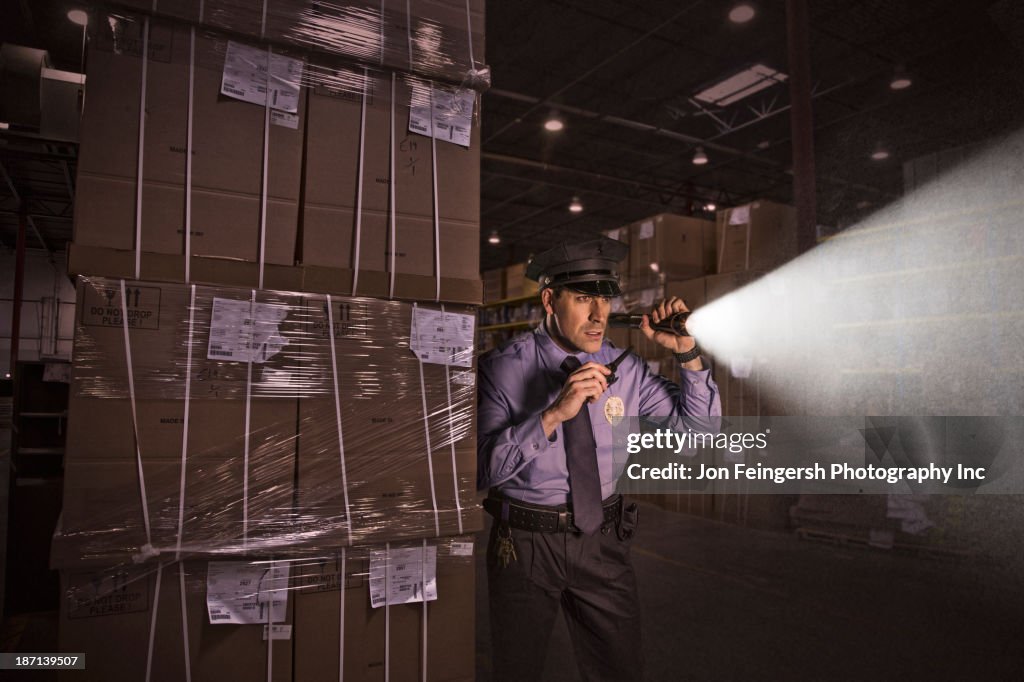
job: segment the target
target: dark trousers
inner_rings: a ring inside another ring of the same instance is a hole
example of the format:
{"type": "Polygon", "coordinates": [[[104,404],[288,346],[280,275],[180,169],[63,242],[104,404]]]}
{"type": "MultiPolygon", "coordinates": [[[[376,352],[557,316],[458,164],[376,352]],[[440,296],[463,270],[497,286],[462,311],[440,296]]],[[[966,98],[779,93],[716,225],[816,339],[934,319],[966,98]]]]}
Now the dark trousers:
{"type": "Polygon", "coordinates": [[[517,559],[505,567],[501,566],[496,553],[497,521],[492,523],[487,559],[495,681],[534,682],[540,678],[556,614],[561,607],[567,623],[577,664],[584,680],[641,680],[643,659],[639,607],[635,576],[630,559],[630,539],[613,524],[590,536],[571,532],[540,533],[511,529],[517,559]]]}

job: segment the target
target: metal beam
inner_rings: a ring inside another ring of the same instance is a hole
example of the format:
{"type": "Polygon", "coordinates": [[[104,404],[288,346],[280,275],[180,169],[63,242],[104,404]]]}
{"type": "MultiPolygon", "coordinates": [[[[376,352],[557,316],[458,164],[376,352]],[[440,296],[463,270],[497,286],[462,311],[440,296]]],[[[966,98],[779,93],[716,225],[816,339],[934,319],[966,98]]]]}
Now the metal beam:
{"type": "Polygon", "coordinates": [[[793,193],[797,216],[797,244],[798,254],[808,251],[815,246],[817,221],[815,167],[813,136],[814,128],[811,104],[811,79],[809,57],[809,22],[807,0],[786,0],[790,99],[792,109],[790,114],[793,168],[793,193]]]}
{"type": "MultiPolygon", "coordinates": [[[[42,236],[31,217],[28,215],[27,211],[23,211],[24,219],[27,224],[31,227],[35,236],[44,249],[52,256],[53,252],[42,236]]],[[[8,173],[1,161],[0,163],[0,172],[14,197],[20,206],[25,207],[24,203],[8,173]]],[[[19,231],[19,241],[22,239],[19,231]]]]}
{"type": "MultiPolygon", "coordinates": [[[[694,8],[702,4],[702,0],[698,0],[689,4],[675,13],[667,19],[603,60],[531,106],[523,116],[526,116],[547,105],[550,101],[608,65],[633,48],[639,45],[694,8]]],[[[484,141],[485,145],[518,123],[519,119],[507,124],[492,134],[484,141]]]]}

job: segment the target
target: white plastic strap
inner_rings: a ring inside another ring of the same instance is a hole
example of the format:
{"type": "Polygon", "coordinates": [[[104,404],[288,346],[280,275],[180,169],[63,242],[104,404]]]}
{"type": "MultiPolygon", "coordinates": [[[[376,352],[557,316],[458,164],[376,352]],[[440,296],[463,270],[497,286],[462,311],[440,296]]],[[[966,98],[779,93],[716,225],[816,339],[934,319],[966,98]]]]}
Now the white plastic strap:
{"type": "Polygon", "coordinates": [[[746,227],[745,255],[744,262],[744,267],[746,270],[750,270],[750,259],[751,237],[751,222],[749,218],[746,227]]]}
{"type": "Polygon", "coordinates": [[[346,550],[342,547],[340,558],[339,589],[339,643],[338,676],[339,682],[344,682],[345,622],[345,586],[346,564],[346,550]]]}
{"type": "Polygon", "coordinates": [[[396,75],[392,72],[391,77],[390,126],[389,149],[390,156],[389,161],[389,231],[390,235],[389,244],[391,250],[389,268],[390,274],[388,298],[394,298],[395,280],[396,224],[396,207],[395,202],[397,178],[396,171],[396,153],[395,124],[396,106],[395,102],[396,94],[396,75]]]}
{"type": "Polygon", "coordinates": [[[364,67],[360,123],[360,130],[357,175],[357,191],[355,211],[354,240],[354,250],[352,259],[353,275],[351,291],[352,295],[356,297],[360,264],[361,246],[361,220],[364,171],[364,163],[366,128],[366,117],[368,86],[370,77],[368,69],[364,67]]]}
{"type": "Polygon", "coordinates": [[[182,628],[184,661],[185,667],[185,678],[186,682],[191,682],[191,662],[189,644],[189,631],[187,615],[186,583],[185,576],[185,566],[184,562],[179,562],[179,590],[180,596],[182,628]]]}
{"type": "Polygon", "coordinates": [[[385,624],[385,641],[384,682],[389,682],[390,668],[390,606],[389,599],[390,591],[389,578],[390,568],[389,564],[390,558],[390,544],[388,541],[385,545],[384,572],[385,579],[384,600],[385,624]]]}
{"type": "MultiPolygon", "coordinates": [[[[435,535],[440,535],[439,518],[439,511],[437,501],[435,483],[435,479],[432,462],[432,448],[429,429],[429,415],[426,394],[423,363],[421,359],[418,364],[423,416],[424,430],[426,449],[426,455],[435,525],[435,535]]],[[[417,303],[413,302],[414,309],[413,314],[415,316],[417,307],[417,303]]]]}
{"type": "Polygon", "coordinates": [[[383,67],[385,59],[385,23],[384,19],[385,15],[385,0],[381,0],[380,7],[380,20],[379,43],[380,47],[379,64],[383,67]]]}
{"type": "Polygon", "coordinates": [[[140,91],[138,147],[135,218],[135,250],[134,279],[139,280],[141,269],[142,230],[142,202],[144,171],[145,130],[145,114],[147,83],[148,57],[148,46],[150,30],[149,18],[144,18],[140,91]]]}
{"type": "Polygon", "coordinates": [[[422,659],[421,663],[422,675],[422,681],[427,682],[428,644],[428,601],[426,597],[426,577],[427,555],[427,542],[425,538],[422,541],[421,566],[421,584],[423,588],[422,615],[422,659]]]}
{"type": "Polygon", "coordinates": [[[434,85],[432,81],[429,86],[430,98],[430,110],[431,132],[430,138],[431,144],[433,217],[434,227],[434,251],[435,261],[434,265],[435,275],[435,302],[440,300],[441,279],[440,256],[440,233],[437,176],[436,140],[434,134],[434,85]]]}
{"type": "Polygon", "coordinates": [[[195,27],[190,27],[189,81],[187,103],[186,156],[185,179],[185,215],[184,228],[185,232],[184,251],[185,282],[191,282],[190,266],[191,262],[191,249],[192,168],[193,124],[194,102],[194,79],[196,34],[195,27]]]}
{"type": "Polygon", "coordinates": [[[470,4],[469,0],[466,0],[467,35],[468,47],[469,47],[470,67],[475,69],[476,63],[474,56],[473,44],[472,25],[470,8],[470,4]]]}
{"type": "MultiPolygon", "coordinates": [[[[450,365],[448,359],[449,355],[445,355],[445,381],[447,397],[448,431],[449,435],[453,477],[453,489],[458,521],[458,531],[460,535],[464,532],[463,527],[462,511],[459,487],[459,479],[454,435],[455,431],[454,411],[451,394],[451,388],[450,365]]],[[[441,309],[442,313],[446,312],[443,303],[441,309]]]]}
{"type": "Polygon", "coordinates": [[[137,472],[140,490],[143,520],[146,536],[146,547],[142,550],[144,552],[152,548],[152,540],[148,507],[148,503],[139,437],[136,397],[127,310],[125,280],[121,279],[120,284],[122,323],[129,393],[132,415],[132,424],[135,441],[137,472]]]}
{"type": "Polygon", "coordinates": [[[413,64],[413,45],[411,25],[412,25],[411,4],[411,0],[406,0],[406,12],[407,14],[405,23],[407,28],[407,44],[409,69],[414,71],[413,64]]]}
{"type": "MultiPolygon", "coordinates": [[[[268,46],[266,67],[267,75],[263,137],[262,169],[260,203],[260,220],[258,282],[257,288],[262,289],[264,285],[264,273],[266,249],[266,224],[269,158],[269,138],[270,116],[271,109],[270,104],[270,76],[272,48],[268,46]]],[[[264,21],[265,19],[266,6],[264,2],[264,21]]]]}
{"type": "Polygon", "coordinates": [[[327,293],[326,298],[328,313],[328,342],[331,356],[335,411],[339,453],[339,462],[341,470],[345,504],[345,520],[348,527],[348,544],[353,545],[353,526],[350,505],[349,491],[342,425],[339,386],[335,342],[333,337],[334,323],[332,297],[327,293]]]}
{"type": "Polygon", "coordinates": [[[155,639],[155,635],[161,587],[163,563],[158,563],[156,576],[152,610],[151,614],[146,663],[145,682],[150,682],[151,678],[155,639]]]}
{"type": "Polygon", "coordinates": [[[179,494],[179,502],[176,551],[175,558],[179,561],[182,545],[184,506],[186,487],[186,474],[190,412],[190,397],[192,366],[192,349],[194,330],[196,288],[193,284],[190,288],[190,299],[189,310],[184,401],[183,430],[182,439],[179,494]]]}
{"type": "MultiPolygon", "coordinates": [[[[267,655],[266,682],[272,682],[273,678],[273,644],[274,640],[273,631],[273,623],[274,603],[276,586],[272,586],[269,597],[267,612],[267,655]]],[[[275,577],[275,571],[276,565],[274,561],[270,561],[268,576],[275,577]]]]}
{"type": "Polygon", "coordinates": [[[727,233],[729,228],[732,209],[727,209],[721,233],[721,239],[718,248],[718,264],[717,271],[721,273],[725,257],[725,248],[727,233]]]}
{"type": "MultiPolygon", "coordinates": [[[[248,536],[249,461],[250,446],[251,405],[252,373],[253,365],[251,352],[248,353],[247,372],[246,395],[244,426],[243,493],[243,503],[242,507],[243,515],[243,549],[247,548],[248,536]]],[[[252,348],[254,328],[254,310],[256,290],[251,290],[249,317],[249,339],[248,348],[252,348]]]]}

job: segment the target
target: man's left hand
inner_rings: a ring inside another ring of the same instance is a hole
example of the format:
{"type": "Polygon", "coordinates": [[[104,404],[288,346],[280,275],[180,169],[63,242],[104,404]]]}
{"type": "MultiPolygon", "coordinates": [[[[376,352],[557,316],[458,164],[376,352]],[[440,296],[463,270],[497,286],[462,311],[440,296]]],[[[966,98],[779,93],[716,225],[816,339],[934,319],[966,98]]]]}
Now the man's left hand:
{"type": "Polygon", "coordinates": [[[649,315],[644,315],[640,328],[646,337],[674,353],[684,353],[693,349],[696,344],[695,338],[688,336],[678,336],[671,332],[655,331],[651,326],[677,313],[689,311],[684,301],[677,297],[671,297],[655,305],[649,315]]]}

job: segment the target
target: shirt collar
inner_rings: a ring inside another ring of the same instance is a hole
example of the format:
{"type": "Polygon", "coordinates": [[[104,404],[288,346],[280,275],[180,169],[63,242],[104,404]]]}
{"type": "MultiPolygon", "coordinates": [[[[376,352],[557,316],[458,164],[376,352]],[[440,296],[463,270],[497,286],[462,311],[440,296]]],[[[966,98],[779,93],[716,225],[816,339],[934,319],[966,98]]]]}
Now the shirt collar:
{"type": "Polygon", "coordinates": [[[582,364],[596,359],[597,355],[592,355],[584,352],[570,353],[559,346],[551,337],[548,331],[545,318],[534,330],[536,345],[542,360],[546,368],[553,371],[560,371],[561,366],[567,355],[573,355],[579,359],[582,364]]]}

